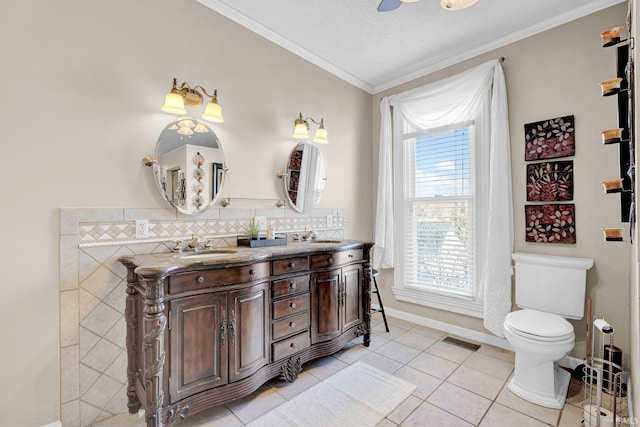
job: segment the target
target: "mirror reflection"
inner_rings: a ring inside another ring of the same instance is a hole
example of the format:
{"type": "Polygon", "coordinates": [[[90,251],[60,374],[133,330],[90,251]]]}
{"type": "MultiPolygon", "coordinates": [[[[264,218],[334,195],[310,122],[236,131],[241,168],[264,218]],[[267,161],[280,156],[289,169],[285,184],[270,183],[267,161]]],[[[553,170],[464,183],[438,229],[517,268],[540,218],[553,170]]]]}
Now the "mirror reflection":
{"type": "Polygon", "coordinates": [[[154,165],[154,172],[156,183],[161,194],[171,205],[183,214],[193,214],[201,212],[212,206],[223,187],[226,169],[224,156],[220,142],[216,135],[204,122],[188,117],[176,120],[168,124],[161,133],[157,142],[154,157],[157,161],[154,165]]]}
{"type": "Polygon", "coordinates": [[[309,142],[299,142],[292,150],[288,159],[284,182],[287,197],[293,209],[301,213],[314,207],[320,200],[324,189],[325,181],[325,166],[320,151],[316,146],[309,142]]]}

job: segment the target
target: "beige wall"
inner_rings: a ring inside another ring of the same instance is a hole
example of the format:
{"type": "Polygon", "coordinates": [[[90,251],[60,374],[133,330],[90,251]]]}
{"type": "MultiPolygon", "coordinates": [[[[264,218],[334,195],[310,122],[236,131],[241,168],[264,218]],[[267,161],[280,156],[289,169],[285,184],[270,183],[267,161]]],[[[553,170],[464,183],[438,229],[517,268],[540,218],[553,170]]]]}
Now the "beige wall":
{"type": "Polygon", "coordinates": [[[320,147],[327,164],[327,187],[319,207],[346,208],[350,213],[349,238],[372,239],[371,96],[246,30],[193,1],[166,0],[110,1],[63,0],[59,1],[7,0],[1,4],[0,23],[3,58],[0,64],[0,94],[5,101],[0,108],[0,127],[3,131],[0,154],[5,186],[0,214],[3,240],[0,271],[5,280],[0,306],[2,352],[0,374],[4,386],[0,392],[0,426],[39,426],[59,419],[58,220],[60,207],[108,207],[153,208],[166,206],[156,194],[150,170],[141,165],[142,157],[152,154],[157,137],[172,117],[159,111],[173,77],[211,89],[217,87],[226,122],[213,127],[222,141],[230,170],[223,196],[278,199],[285,197],[274,172],[283,169],[285,159],[294,144],[290,137],[297,112],[315,117],[324,116],[331,144],[320,147]]]}
{"type": "MultiPolygon", "coordinates": [[[[600,131],[617,126],[615,97],[605,98],[600,96],[598,83],[615,76],[615,49],[600,48],[599,32],[612,26],[625,25],[626,4],[622,4],[570,23],[378,94],[373,97],[374,177],[377,172],[377,160],[380,116],[379,104],[382,97],[420,86],[460,72],[488,60],[506,57],[503,65],[508,91],[513,183],[515,238],[515,251],[593,258],[596,264],[588,273],[588,296],[592,297],[594,314],[605,318],[616,327],[615,343],[625,351],[625,365],[629,364],[629,271],[630,243],[608,243],[603,241],[601,227],[628,227],[620,222],[619,195],[604,195],[599,181],[618,177],[617,148],[601,145],[600,131]],[[524,231],[524,206],[526,202],[526,164],[524,160],[524,123],[574,114],[576,125],[576,154],[574,158],[574,201],[576,208],[577,243],[573,245],[526,243],[524,231]]],[[[386,307],[434,319],[485,333],[481,320],[412,304],[395,301],[390,289],[393,283],[392,269],[380,273],[379,283],[384,283],[383,296],[386,307]]],[[[583,356],[585,352],[585,321],[574,322],[577,340],[574,356],[583,356]]]]}

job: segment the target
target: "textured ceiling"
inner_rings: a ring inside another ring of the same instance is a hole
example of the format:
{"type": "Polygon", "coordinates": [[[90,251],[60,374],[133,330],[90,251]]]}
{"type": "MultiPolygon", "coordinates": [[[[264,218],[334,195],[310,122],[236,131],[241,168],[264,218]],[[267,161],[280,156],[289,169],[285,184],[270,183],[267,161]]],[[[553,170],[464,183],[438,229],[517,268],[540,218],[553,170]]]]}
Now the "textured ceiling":
{"type": "Polygon", "coordinates": [[[196,0],[202,4],[308,60],[343,79],[371,93],[375,93],[510,43],[611,6],[625,0],[479,0],[472,8],[456,11],[448,11],[441,8],[439,0],[423,0],[412,3],[405,3],[396,11],[380,13],[375,10],[380,0],[196,0]]]}

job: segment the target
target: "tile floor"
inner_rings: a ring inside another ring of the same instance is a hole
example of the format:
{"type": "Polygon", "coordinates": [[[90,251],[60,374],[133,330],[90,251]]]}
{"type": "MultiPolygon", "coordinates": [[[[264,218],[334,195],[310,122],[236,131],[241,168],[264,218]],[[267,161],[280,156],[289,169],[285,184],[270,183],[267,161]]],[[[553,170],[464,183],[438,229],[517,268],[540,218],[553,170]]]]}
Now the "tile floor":
{"type": "MultiPolygon", "coordinates": [[[[378,427],[470,426],[497,427],[514,426],[522,427],[547,426],[570,427],[582,426],[581,392],[569,398],[561,411],[537,406],[521,399],[507,390],[506,383],[514,369],[514,356],[512,352],[483,344],[476,352],[441,341],[447,335],[442,332],[395,318],[388,318],[391,330],[387,334],[379,314],[375,314],[372,325],[374,333],[370,347],[364,347],[359,337],[338,353],[306,364],[296,381],[292,383],[276,380],[268,382],[250,396],[196,415],[182,422],[177,426],[222,427],[242,426],[352,363],[360,360],[417,385],[415,392],[381,422],[378,427]]],[[[102,427],[144,427],[144,420],[136,415],[123,414],[95,425],[102,427]]]]}

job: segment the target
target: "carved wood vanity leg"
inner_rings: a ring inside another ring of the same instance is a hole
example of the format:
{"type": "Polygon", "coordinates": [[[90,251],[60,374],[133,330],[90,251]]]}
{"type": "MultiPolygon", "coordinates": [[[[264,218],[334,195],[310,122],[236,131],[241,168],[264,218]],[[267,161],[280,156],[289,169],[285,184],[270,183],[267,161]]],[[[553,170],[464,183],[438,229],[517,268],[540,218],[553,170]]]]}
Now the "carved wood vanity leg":
{"type": "Polygon", "coordinates": [[[162,406],[164,401],[163,378],[163,369],[165,360],[164,341],[164,333],[167,321],[164,311],[164,295],[163,286],[164,278],[160,278],[154,281],[147,281],[144,312],[144,327],[145,333],[143,347],[143,351],[146,368],[144,374],[144,379],[146,395],[145,404],[147,427],[162,427],[162,406]]]}
{"type": "Polygon", "coordinates": [[[370,294],[372,273],[370,258],[370,248],[366,247],[364,251],[364,259],[366,260],[363,266],[363,288],[362,290],[363,294],[364,316],[364,329],[365,331],[363,341],[364,347],[369,347],[371,339],[371,292],[370,294]]]}
{"type": "Polygon", "coordinates": [[[134,267],[129,267],[127,275],[126,304],[125,315],[127,330],[126,341],[128,361],[127,375],[128,379],[128,383],[127,392],[129,413],[134,414],[140,409],[140,403],[136,391],[136,373],[138,369],[137,362],[138,343],[137,342],[137,327],[136,304],[136,291],[134,287],[137,280],[137,276],[134,272],[134,267]]]}

